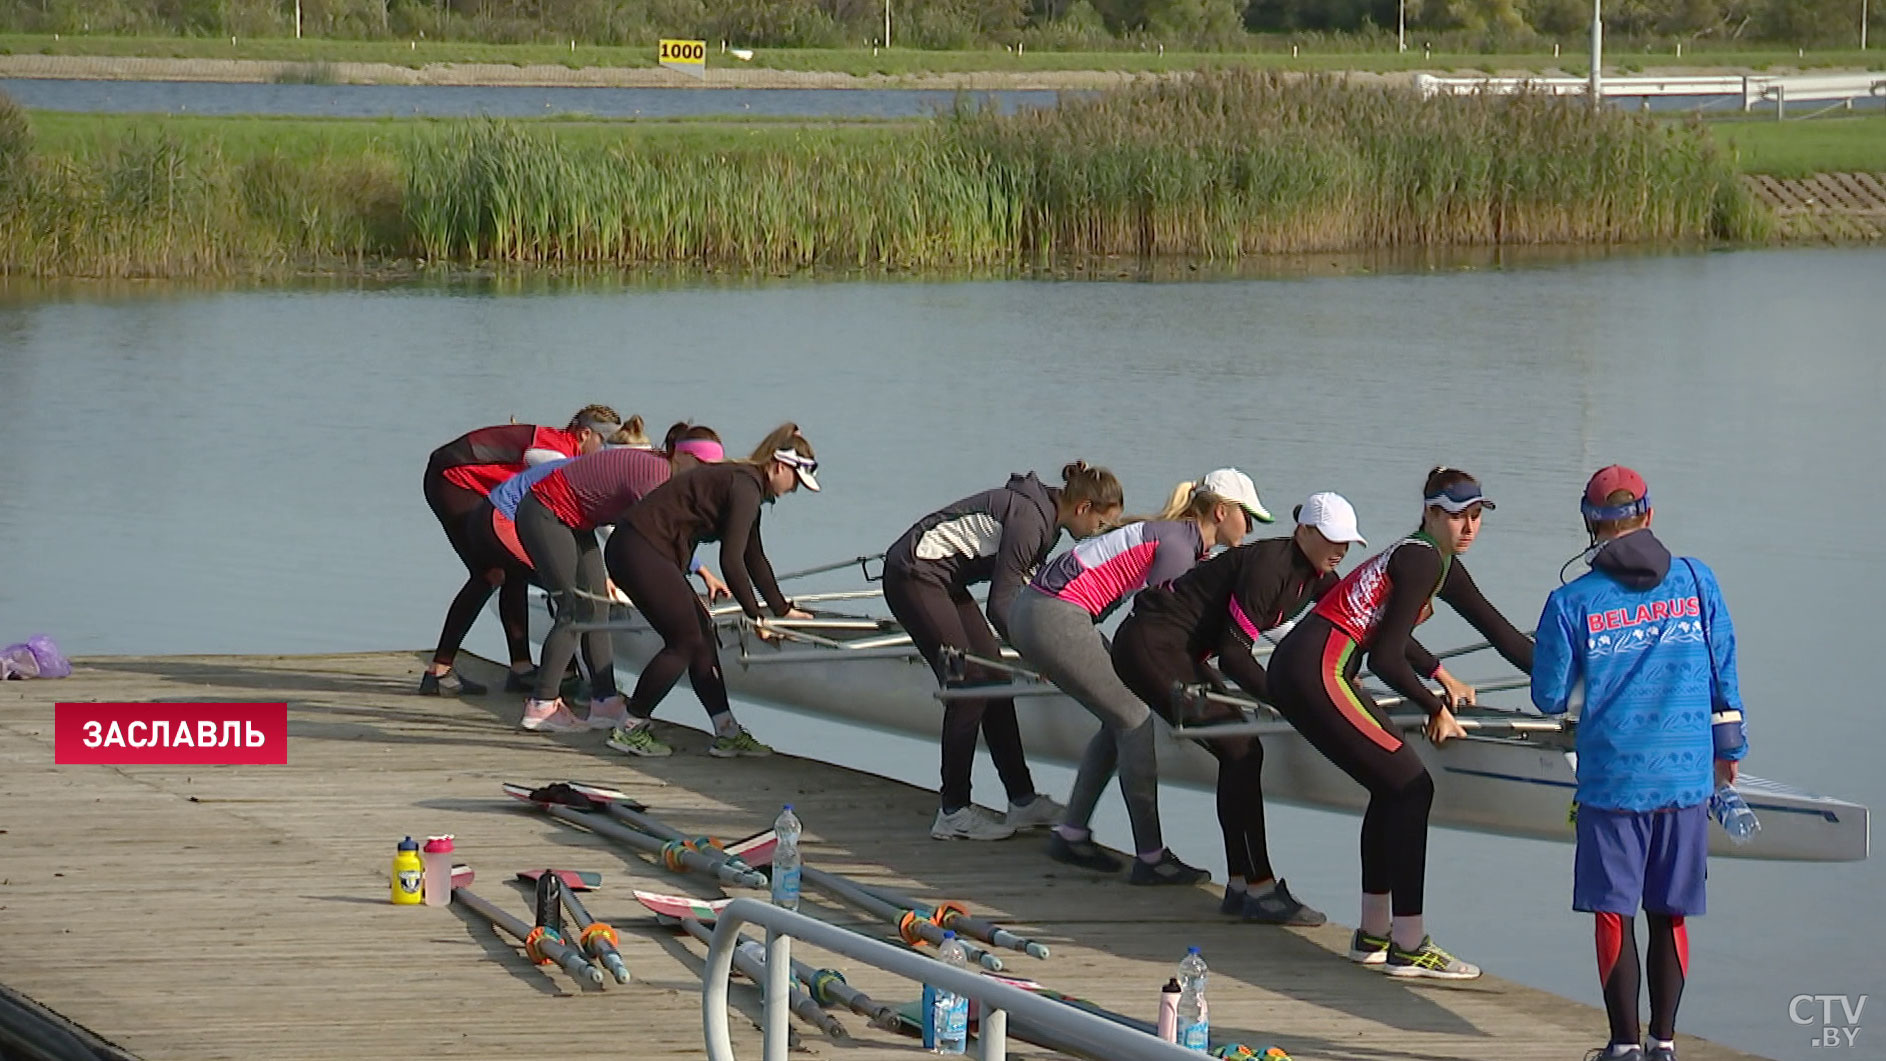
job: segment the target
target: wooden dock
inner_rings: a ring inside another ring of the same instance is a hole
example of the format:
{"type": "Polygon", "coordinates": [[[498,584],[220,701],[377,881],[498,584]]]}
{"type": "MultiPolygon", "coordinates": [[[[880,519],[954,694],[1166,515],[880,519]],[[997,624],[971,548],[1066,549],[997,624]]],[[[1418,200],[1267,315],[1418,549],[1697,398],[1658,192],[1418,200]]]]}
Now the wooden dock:
{"type": "MultiPolygon", "coordinates": [[[[1491,977],[1466,985],[1404,983],[1355,966],[1342,957],[1349,930],[1334,924],[1311,930],[1239,925],[1216,915],[1216,891],[1132,888],[1047,861],[1039,839],[944,846],[928,839],[933,793],[799,758],[722,761],[705,756],[700,733],[667,727],[680,752],[670,760],[628,760],[602,747],[603,733],[550,737],[516,731],[518,696],[428,700],[412,695],[423,657],[409,652],[308,657],[171,657],[86,659],[69,680],[0,683],[0,846],[0,981],[149,1061],[341,1059],[402,1055],[479,1059],[702,1058],[698,973],[704,949],[654,925],[630,895],[631,887],[717,897],[704,879],[676,877],[591,835],[535,814],[499,794],[501,781],[594,780],[632,791],[677,828],[728,837],[759,830],[790,800],[807,823],[807,860],[928,899],[957,898],[1052,945],[1050,961],[1007,955],[1009,972],[1144,1018],[1186,944],[1203,943],[1211,964],[1213,1029],[1260,1048],[1275,1042],[1297,1059],[1565,1061],[1604,1040],[1602,1011],[1491,977]],[[475,866],[479,892],[527,918],[527,899],[505,881],[516,870],[553,864],[605,875],[588,907],[618,928],[635,982],[585,992],[559,970],[533,967],[512,943],[460,908],[394,907],[388,901],[387,868],[399,837],[456,833],[459,859],[475,866]],[[57,701],[219,700],[288,702],[290,764],[270,767],[63,767],[53,764],[53,703],[57,701]]],[[[920,1046],[840,1014],[853,1039],[836,1043],[801,1025],[802,1056],[867,1060],[923,1057],[920,1046]]],[[[803,945],[794,956],[843,967],[851,983],[886,1001],[914,999],[918,987],[854,964],[825,962],[803,945]]],[[[742,985],[734,1039],[741,1058],[758,1058],[757,992],[742,985]]],[[[1726,1061],[1750,1055],[1687,1037],[1679,1049],[1686,1061],[1726,1061]]],[[[874,932],[850,912],[809,902],[808,910],[874,932]]],[[[1049,1052],[1015,1042],[1010,1056],[1044,1058],[1049,1052]]],[[[472,662],[472,677],[499,677],[472,662]]]]}

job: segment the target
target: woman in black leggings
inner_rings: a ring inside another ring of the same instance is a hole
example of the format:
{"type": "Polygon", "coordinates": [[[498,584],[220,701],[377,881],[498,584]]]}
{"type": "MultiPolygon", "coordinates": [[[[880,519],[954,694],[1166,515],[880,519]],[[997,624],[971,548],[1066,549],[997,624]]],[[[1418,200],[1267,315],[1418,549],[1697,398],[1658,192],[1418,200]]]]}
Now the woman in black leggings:
{"type": "Polygon", "coordinates": [[[1437,594],[1486,637],[1503,657],[1523,672],[1531,672],[1532,643],[1483,598],[1458,557],[1476,540],[1483,511],[1494,508],[1471,475],[1441,466],[1431,471],[1425,484],[1421,529],[1366,561],[1321,598],[1315,609],[1285,637],[1271,659],[1271,701],[1309,742],[1371,793],[1361,830],[1362,908],[1348,956],[1361,964],[1383,967],[1392,976],[1460,980],[1477,978],[1481,970],[1437,947],[1425,932],[1423,914],[1427,830],[1434,785],[1422,761],[1356,679],[1366,653],[1372,671],[1429,716],[1426,734],[1436,744],[1464,734],[1449,706],[1473,702],[1474,689],[1454,679],[1411,635],[1414,627],[1431,615],[1437,594]],[[1445,702],[1428,688],[1423,679],[1438,680],[1447,691],[1445,702]]]}
{"type": "MultiPolygon", "coordinates": [[[[1318,492],[1295,510],[1297,525],[1291,537],[1262,540],[1225,551],[1162,587],[1144,589],[1114,639],[1113,665],[1123,682],[1168,722],[1177,724],[1182,710],[1174,701],[1175,684],[1219,684],[1204,661],[1217,656],[1224,673],[1254,698],[1269,701],[1267,674],[1253,652],[1265,633],[1283,625],[1337,584],[1334,572],[1352,543],[1362,542],[1351,506],[1339,495],[1318,492]]],[[[1262,785],[1263,747],[1257,736],[1218,738],[1201,742],[1219,761],[1215,803],[1225,849],[1228,881],[1220,912],[1255,922],[1311,926],[1323,924],[1327,917],[1296,899],[1275,875],[1268,852],[1262,785]]],[[[1196,724],[1234,721],[1242,717],[1235,708],[1209,703],[1185,720],[1196,724]]]]}
{"type": "MultiPolygon", "coordinates": [[[[672,748],[653,734],[650,724],[654,712],[684,672],[711,718],[717,735],[707,751],[718,757],[769,755],[772,750],[750,734],[733,718],[719,661],[716,631],[706,608],[685,579],[689,558],[699,543],[719,540],[724,581],[746,616],[757,622],[763,619],[754,591],[756,586],[779,618],[810,618],[782,596],[760,537],[761,505],[801,487],[817,492],[815,451],[794,424],[787,423],[770,434],[746,461],[706,465],[670,480],[631,508],[604,550],[608,573],[662,638],[665,646],[644,666],[627,706],[627,719],[606,742],[616,750],[640,756],[671,756],[672,748]]],[[[758,632],[763,639],[773,636],[762,624],[758,632]]]]}
{"type": "MultiPolygon", "coordinates": [[[[1098,533],[1120,514],[1123,492],[1112,472],[1077,461],[1063,468],[1063,488],[1045,487],[1033,472],[1012,476],[1006,486],[967,497],[923,518],[886,551],[882,589],[888,606],[943,685],[951,685],[942,650],[947,647],[990,660],[1000,655],[999,635],[1008,636],[1008,609],[1035,569],[1046,559],[1064,529],[1083,539],[1098,533]],[[986,620],[968,588],[982,582],[989,583],[986,620]]],[[[933,839],[1006,839],[1018,826],[1055,825],[1065,807],[1035,792],[1025,758],[1012,698],[951,700],[945,705],[942,730],[940,808],[931,832],[933,839]],[[1004,817],[994,817],[971,803],[971,778],[978,733],[985,739],[1007,791],[1010,812],[1004,817]]],[[[971,666],[965,679],[970,683],[1006,681],[1007,676],[971,666]]]]}

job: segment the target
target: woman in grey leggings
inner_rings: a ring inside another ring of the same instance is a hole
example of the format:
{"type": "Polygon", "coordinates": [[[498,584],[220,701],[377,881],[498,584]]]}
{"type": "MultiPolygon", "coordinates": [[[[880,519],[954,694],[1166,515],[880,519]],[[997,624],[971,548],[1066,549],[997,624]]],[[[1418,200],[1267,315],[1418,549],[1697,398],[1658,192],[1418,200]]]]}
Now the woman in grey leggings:
{"type": "Polygon", "coordinates": [[[1117,768],[1137,854],[1129,880],[1138,885],[1197,884],[1210,874],[1184,863],[1164,847],[1158,813],[1155,735],[1149,707],[1116,676],[1109,647],[1095,625],[1142,587],[1161,585],[1181,576],[1216,546],[1234,546],[1250,532],[1253,521],[1271,522],[1249,477],[1233,469],[1219,469],[1198,482],[1180,483],[1164,513],[1079,543],[1050,561],[1017,597],[1010,620],[1010,639],[1025,661],[1103,722],[1084,754],[1064,818],[1050,838],[1049,855],[1058,861],[1106,872],[1118,872],[1121,864],[1092,843],[1089,822],[1102,792],[1117,768]]]}

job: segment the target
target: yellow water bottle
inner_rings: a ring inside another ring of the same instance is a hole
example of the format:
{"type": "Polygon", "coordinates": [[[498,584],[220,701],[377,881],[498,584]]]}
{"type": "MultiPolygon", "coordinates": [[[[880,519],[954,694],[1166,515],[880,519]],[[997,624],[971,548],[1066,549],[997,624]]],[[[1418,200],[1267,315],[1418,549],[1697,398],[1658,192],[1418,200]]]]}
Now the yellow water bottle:
{"type": "Polygon", "coordinates": [[[423,901],[423,863],[419,853],[419,845],[409,836],[400,843],[391,867],[391,901],[398,905],[419,904],[423,901]]]}

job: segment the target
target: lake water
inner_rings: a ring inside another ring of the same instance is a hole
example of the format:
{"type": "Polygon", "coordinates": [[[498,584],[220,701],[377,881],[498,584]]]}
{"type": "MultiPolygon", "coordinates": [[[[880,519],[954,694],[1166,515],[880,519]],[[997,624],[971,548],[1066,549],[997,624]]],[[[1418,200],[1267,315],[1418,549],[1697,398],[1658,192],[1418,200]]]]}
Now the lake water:
{"type": "MultiPolygon", "coordinates": [[[[601,118],[668,118],[713,116],[811,118],[922,118],[953,106],[959,93],[929,90],[730,89],[491,86],[248,84],[243,83],[104,81],[48,79],[0,79],[0,89],[25,107],[60,111],[213,115],[268,115],[335,118],[484,116],[518,118],[579,115],[601,118]]],[[[978,105],[992,101],[1007,113],[1021,107],[1053,106],[1061,95],[1053,90],[962,92],[961,97],[978,105]]]]}
{"type": "MultiPolygon", "coordinates": [[[[1438,461],[1474,469],[1501,504],[1469,558],[1479,584],[1524,627],[1584,540],[1575,500],[1589,470],[1619,460],[1644,471],[1656,495],[1660,536],[1716,568],[1736,618],[1756,773],[1886,808],[1876,682],[1860,665],[1876,648],[1886,568],[1880,549],[1886,390],[1886,251],[1826,249],[1627,256],[1519,266],[1158,282],[1102,281],[448,281],[205,291],[165,285],[0,287],[0,641],[45,630],[75,654],[337,651],[428,647],[460,574],[417,490],[427,451],[463,431],[509,417],[555,423],[588,401],[644,414],[654,431],[681,416],[716,424],[738,449],[784,418],[798,420],[819,449],[825,493],[787,497],[767,516],[767,541],[781,570],[883,549],[917,515],[1026,467],[1049,471],[1077,456],[1115,468],[1134,508],[1151,508],[1175,481],[1230,462],[1249,470],[1276,511],[1318,488],[1344,491],[1377,544],[1414,524],[1420,476],[1438,461]]],[[[1697,921],[1681,1028],[1784,1060],[1822,1056],[1788,1012],[1795,994],[1870,995],[1859,1043],[1886,1035],[1882,861],[1831,865],[1717,862],[1708,917],[1697,921]]],[[[1430,923],[1438,940],[1494,972],[1598,1005],[1588,918],[1569,912],[1570,846],[1438,831],[1432,841],[1430,923]]],[[[1275,807],[1273,857],[1298,894],[1353,924],[1356,886],[1354,818],[1275,807]]],[[[743,708],[762,739],[933,784],[934,749],[743,708]]],[[[1215,862],[1216,832],[1207,796],[1175,792],[1164,804],[1169,833],[1182,856],[1215,862]]],[[[1446,613],[1423,639],[1436,647],[1473,639],[1446,613]]],[[[469,647],[496,656],[502,640],[486,618],[469,647]]],[[[663,715],[699,717],[684,690],[663,715]]],[[[1106,839],[1125,839],[1109,794],[1106,839]]],[[[1065,795],[1065,771],[1041,771],[1065,795]]]]}

